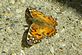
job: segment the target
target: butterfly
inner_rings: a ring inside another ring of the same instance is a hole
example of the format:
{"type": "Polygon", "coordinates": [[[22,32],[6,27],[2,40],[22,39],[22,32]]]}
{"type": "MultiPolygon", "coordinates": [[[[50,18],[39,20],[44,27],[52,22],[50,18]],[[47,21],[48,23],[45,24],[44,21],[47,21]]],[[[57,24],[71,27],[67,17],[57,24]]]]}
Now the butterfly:
{"type": "Polygon", "coordinates": [[[40,43],[42,39],[46,37],[50,37],[56,34],[57,32],[56,27],[58,24],[56,19],[51,16],[46,16],[48,15],[42,14],[44,13],[40,11],[35,9],[36,8],[29,7],[31,8],[27,8],[25,12],[26,23],[28,24],[28,29],[26,29],[23,35],[22,41],[22,45],[27,46],[33,46],[31,45],[38,43],[39,41],[40,43]]]}

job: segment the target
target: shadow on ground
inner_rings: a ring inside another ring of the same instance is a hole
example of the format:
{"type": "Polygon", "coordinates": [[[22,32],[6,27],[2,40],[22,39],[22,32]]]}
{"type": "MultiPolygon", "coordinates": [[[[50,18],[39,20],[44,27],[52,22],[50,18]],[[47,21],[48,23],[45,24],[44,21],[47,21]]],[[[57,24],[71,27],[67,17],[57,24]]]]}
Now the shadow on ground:
{"type": "MultiPolygon", "coordinates": [[[[82,0],[55,0],[57,1],[63,4],[64,6],[65,4],[69,7],[73,7],[72,8],[76,9],[77,12],[81,14],[82,14],[82,0]]],[[[53,0],[53,1],[54,1],[54,0],[53,0]]]]}

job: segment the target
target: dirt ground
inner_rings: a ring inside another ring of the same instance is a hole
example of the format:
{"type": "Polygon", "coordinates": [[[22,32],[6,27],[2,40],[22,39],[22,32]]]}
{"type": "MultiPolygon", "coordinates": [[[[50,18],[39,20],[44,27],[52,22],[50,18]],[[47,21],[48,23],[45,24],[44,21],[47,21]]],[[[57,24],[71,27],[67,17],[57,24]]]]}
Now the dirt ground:
{"type": "Polygon", "coordinates": [[[0,55],[82,55],[82,19],[81,14],[82,16],[81,11],[82,9],[79,8],[82,8],[82,5],[80,1],[68,0],[69,1],[61,0],[63,1],[51,0],[0,0],[0,55]],[[55,35],[50,38],[46,39],[47,38],[41,39],[43,40],[39,43],[32,46],[28,48],[25,47],[24,49],[21,45],[21,43],[22,37],[25,30],[24,24],[25,25],[26,25],[25,16],[25,11],[28,6],[34,7],[35,8],[41,11],[45,14],[49,16],[51,16],[57,19],[58,24],[57,28],[56,26],[57,31],[56,35],[55,35]]]}

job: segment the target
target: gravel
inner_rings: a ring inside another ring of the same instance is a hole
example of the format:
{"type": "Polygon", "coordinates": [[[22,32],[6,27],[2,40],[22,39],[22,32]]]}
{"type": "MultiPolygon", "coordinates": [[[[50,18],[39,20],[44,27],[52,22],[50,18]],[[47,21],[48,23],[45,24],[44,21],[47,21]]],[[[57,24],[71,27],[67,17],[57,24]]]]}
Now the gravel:
{"type": "Polygon", "coordinates": [[[82,19],[81,14],[76,11],[76,9],[73,9],[72,7],[68,7],[65,3],[64,5],[61,3],[55,0],[54,1],[50,0],[0,0],[0,55],[82,55],[82,19]],[[56,28],[57,28],[57,34],[53,36],[52,37],[47,39],[45,38],[39,43],[32,46],[28,48],[23,48],[21,45],[22,36],[25,30],[25,29],[24,25],[26,24],[25,19],[25,11],[28,6],[34,7],[35,8],[43,12],[45,15],[52,16],[57,19],[58,25],[56,28]]]}

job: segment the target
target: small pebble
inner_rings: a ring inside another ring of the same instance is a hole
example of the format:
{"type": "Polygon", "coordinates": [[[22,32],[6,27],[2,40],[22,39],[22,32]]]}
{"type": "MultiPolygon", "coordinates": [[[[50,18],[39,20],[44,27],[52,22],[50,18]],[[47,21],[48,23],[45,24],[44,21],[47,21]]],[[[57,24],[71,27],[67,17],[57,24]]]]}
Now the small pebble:
{"type": "Polygon", "coordinates": [[[8,6],[7,9],[9,12],[11,10],[8,6]]]}
{"type": "Polygon", "coordinates": [[[0,27],[0,31],[1,30],[4,28],[0,27]]]}
{"type": "Polygon", "coordinates": [[[16,53],[12,53],[12,55],[16,55],[16,53]]]}
{"type": "Polygon", "coordinates": [[[82,20],[80,20],[81,25],[82,24],[82,20]]]}
{"type": "Polygon", "coordinates": [[[16,9],[17,14],[18,13],[21,13],[23,11],[20,9],[16,9]]]}
{"type": "Polygon", "coordinates": [[[13,4],[15,3],[15,0],[10,0],[10,3],[13,4]]]}
{"type": "Polygon", "coordinates": [[[25,55],[25,54],[23,50],[22,49],[20,55],[25,55]]]}
{"type": "Polygon", "coordinates": [[[2,4],[0,2],[0,7],[2,7],[2,4]]]}
{"type": "Polygon", "coordinates": [[[53,55],[54,55],[54,49],[51,45],[50,47],[50,51],[52,54],[53,55]]]}
{"type": "Polygon", "coordinates": [[[12,24],[9,26],[14,27],[15,27],[15,24],[12,24]]]}
{"type": "Polygon", "coordinates": [[[22,3],[25,3],[25,0],[21,0],[22,3]]]}
{"type": "Polygon", "coordinates": [[[3,50],[0,55],[7,55],[7,52],[3,50]]]}
{"type": "Polygon", "coordinates": [[[10,27],[7,27],[6,30],[8,33],[12,33],[12,31],[10,27]]]}

